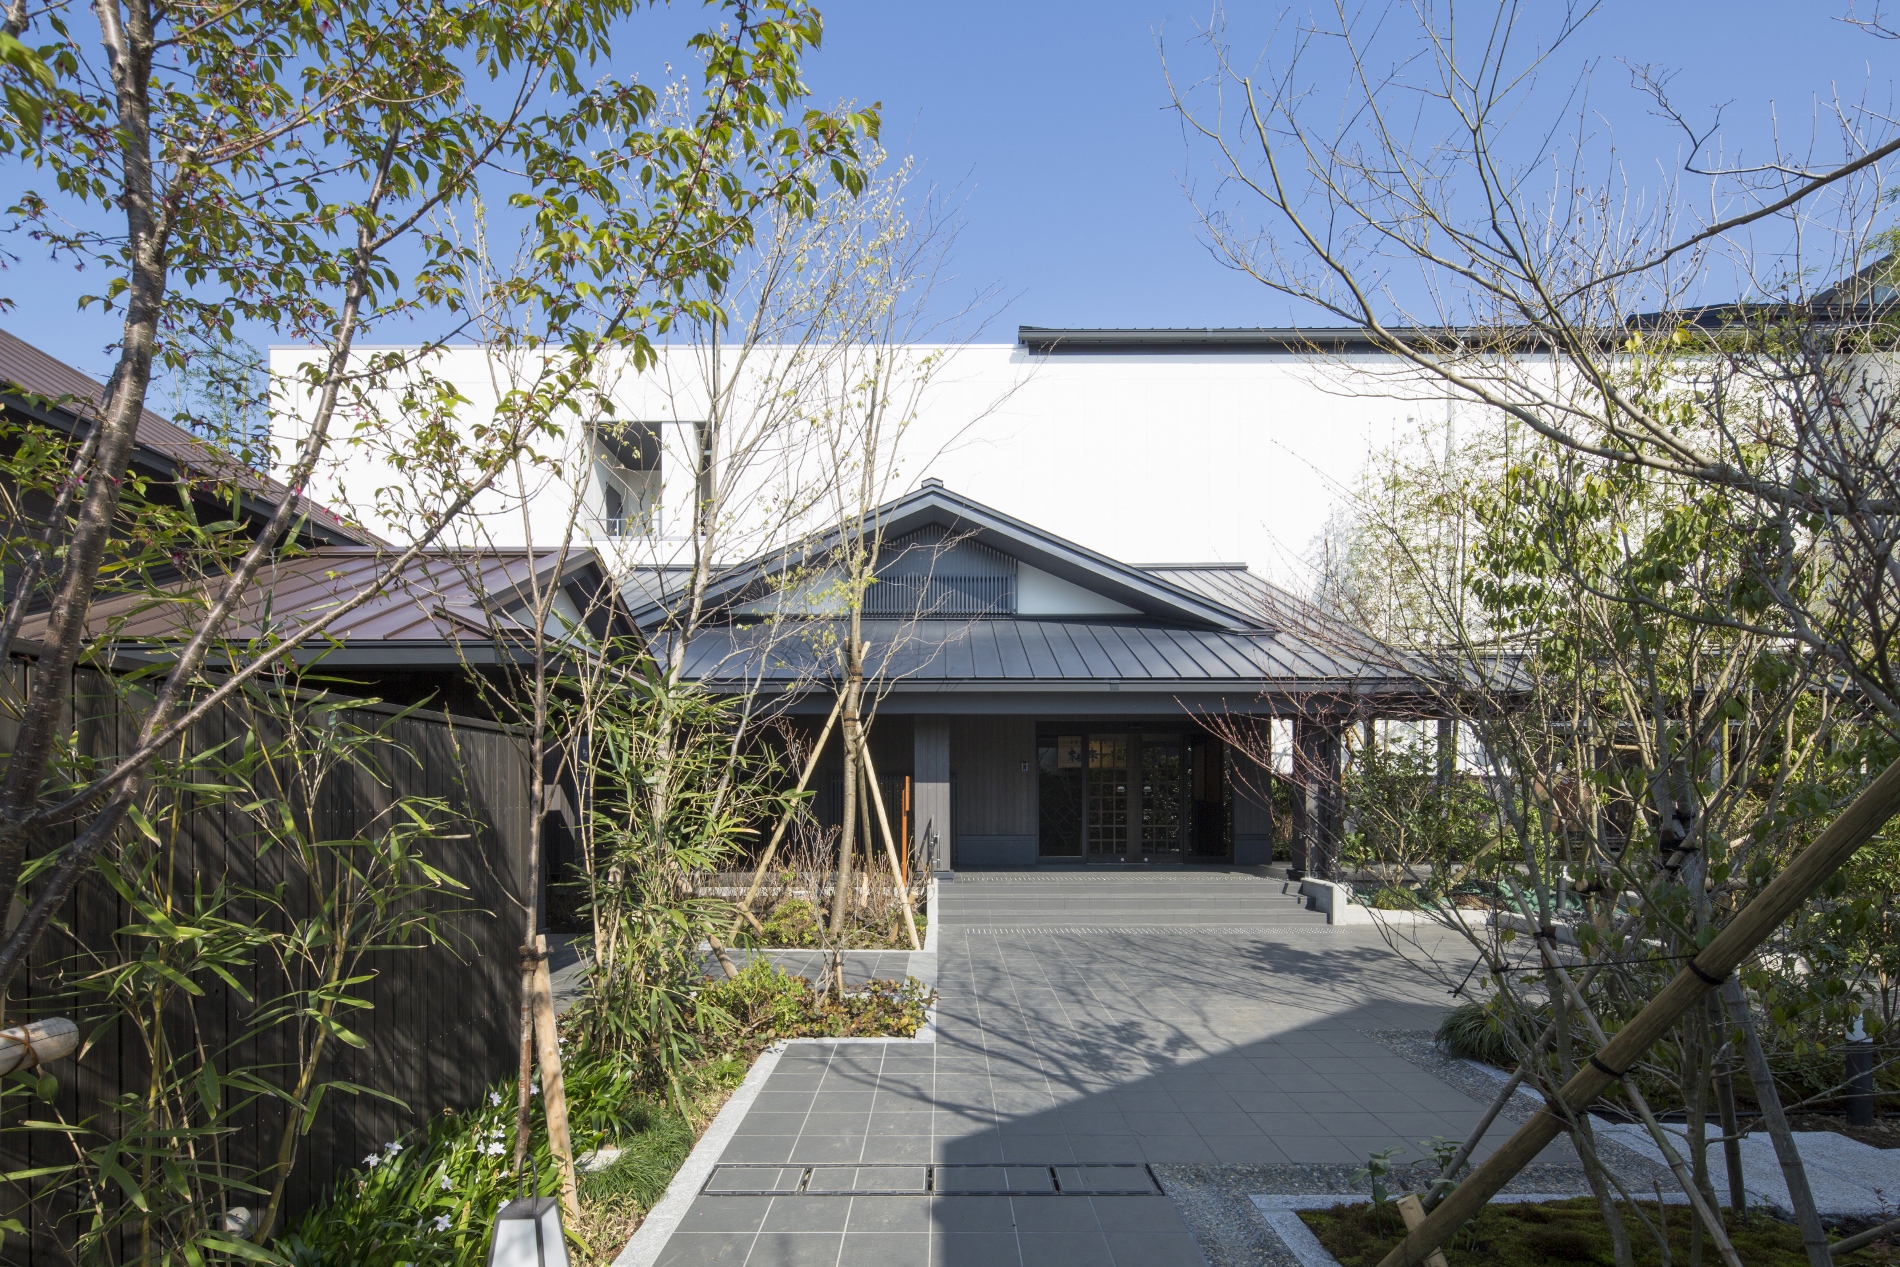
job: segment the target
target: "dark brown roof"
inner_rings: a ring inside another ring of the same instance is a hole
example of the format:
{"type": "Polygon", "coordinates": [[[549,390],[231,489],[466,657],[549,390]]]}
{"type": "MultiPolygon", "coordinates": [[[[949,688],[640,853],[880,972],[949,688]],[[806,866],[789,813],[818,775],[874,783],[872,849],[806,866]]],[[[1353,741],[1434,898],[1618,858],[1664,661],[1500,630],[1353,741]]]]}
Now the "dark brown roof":
{"type": "MultiPolygon", "coordinates": [[[[334,622],[324,636],[349,645],[403,643],[444,647],[457,642],[491,643],[497,633],[523,636],[528,626],[506,614],[506,609],[531,598],[530,574],[551,577],[560,555],[550,548],[530,557],[521,551],[428,551],[418,557],[392,584],[334,622]]],[[[285,633],[369,588],[396,556],[392,550],[373,547],[322,547],[294,556],[279,557],[265,567],[226,627],[226,636],[237,641],[285,633]]],[[[179,587],[169,599],[145,594],[100,596],[91,610],[92,637],[114,636],[117,642],[153,644],[181,639],[198,627],[216,581],[179,587]]],[[[613,589],[590,551],[569,551],[562,573],[571,588],[579,582],[611,602],[613,589]]],[[[20,635],[23,644],[35,644],[41,618],[30,618],[20,635]]]]}
{"type": "MultiPolygon", "coordinates": [[[[54,412],[82,424],[96,419],[103,402],[103,386],[83,372],[51,356],[5,330],[0,330],[0,391],[9,386],[35,406],[34,413],[54,412]]],[[[169,476],[188,472],[237,485],[247,495],[273,508],[290,492],[282,483],[244,466],[228,453],[209,444],[147,408],[141,414],[137,435],[138,447],[169,476]]],[[[358,526],[348,524],[332,510],[308,499],[300,499],[299,508],[332,536],[362,544],[373,544],[379,539],[358,526]]]]}

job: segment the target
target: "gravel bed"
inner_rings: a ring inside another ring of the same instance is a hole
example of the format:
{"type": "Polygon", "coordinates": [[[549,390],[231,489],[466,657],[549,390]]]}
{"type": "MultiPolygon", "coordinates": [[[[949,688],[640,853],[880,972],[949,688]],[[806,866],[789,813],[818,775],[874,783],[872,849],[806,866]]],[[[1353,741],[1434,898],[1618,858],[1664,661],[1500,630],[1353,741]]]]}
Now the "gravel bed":
{"type": "MultiPolygon", "coordinates": [[[[1432,1035],[1425,1031],[1375,1031],[1368,1035],[1404,1058],[1488,1106],[1504,1085],[1502,1079],[1464,1060],[1446,1055],[1436,1044],[1432,1035]]],[[[1653,1181],[1660,1180],[1668,1190],[1677,1186],[1669,1169],[1621,1145],[1599,1132],[1595,1138],[1599,1159],[1634,1191],[1648,1191],[1653,1181]]],[[[1571,1191],[1588,1194],[1588,1185],[1573,1146],[1565,1134],[1545,1152],[1547,1159],[1561,1154],[1571,1181],[1559,1187],[1527,1189],[1515,1185],[1508,1190],[1571,1191]]],[[[1514,1127],[1527,1121],[1541,1108],[1541,1097],[1520,1090],[1499,1114],[1499,1121],[1493,1125],[1491,1134],[1501,1139],[1509,1133],[1504,1124],[1514,1127]]]]}
{"type": "MultiPolygon", "coordinates": [[[[1258,1213],[1251,1200],[1254,1195],[1351,1194],[1368,1192],[1367,1185],[1352,1183],[1353,1164],[1222,1165],[1206,1164],[1152,1165],[1151,1169],[1197,1238],[1210,1267],[1300,1267],[1299,1261],[1258,1213]]],[[[1487,1073],[1438,1050],[1429,1032],[1381,1031],[1370,1035],[1393,1051],[1480,1102],[1489,1104],[1503,1084],[1487,1073]]],[[[1566,1137],[1545,1154],[1555,1159],[1526,1166],[1503,1191],[1509,1192],[1590,1194],[1582,1169],[1566,1137]]],[[[1633,1190],[1647,1191],[1654,1176],[1673,1184],[1665,1169],[1605,1138],[1599,1138],[1599,1155],[1633,1190]]],[[[1437,1176],[1430,1163],[1396,1164],[1387,1185],[1395,1192],[1420,1191],[1437,1176]]],[[[1527,1097],[1515,1096],[1492,1129],[1504,1132],[1528,1119],[1539,1106],[1527,1097]]]]}

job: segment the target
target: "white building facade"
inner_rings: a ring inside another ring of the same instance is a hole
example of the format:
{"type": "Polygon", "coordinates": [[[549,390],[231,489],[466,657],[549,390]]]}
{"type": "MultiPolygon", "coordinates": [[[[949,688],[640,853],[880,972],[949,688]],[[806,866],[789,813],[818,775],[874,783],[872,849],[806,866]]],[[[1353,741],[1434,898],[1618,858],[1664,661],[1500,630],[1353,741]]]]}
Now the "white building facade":
{"type": "MultiPolygon", "coordinates": [[[[1024,330],[1015,343],[886,349],[885,372],[901,381],[879,439],[881,468],[867,505],[916,489],[926,478],[1114,558],[1136,561],[1241,563],[1280,581],[1298,581],[1298,561],[1372,454],[1420,419],[1443,420],[1447,402],[1415,389],[1402,364],[1339,336],[1289,331],[1024,330]]],[[[827,376],[848,396],[851,371],[807,350],[760,348],[725,351],[717,361],[698,348],[662,347],[654,366],[597,375],[600,397],[535,444],[535,459],[505,473],[451,536],[472,544],[553,545],[567,532],[632,567],[685,561],[696,507],[717,486],[732,524],[716,549],[719,562],[756,556],[778,539],[834,521],[837,498],[813,492],[837,477],[837,455],[822,443],[827,376]]],[[[330,456],[310,491],[393,541],[407,540],[432,496],[405,457],[420,448],[421,422],[373,396],[335,426],[330,456]]],[[[525,376],[479,346],[434,353],[426,372],[462,399],[453,425],[473,435],[525,376]]],[[[310,396],[297,382],[309,348],[274,348],[278,453],[288,455],[308,424],[310,396]]]]}

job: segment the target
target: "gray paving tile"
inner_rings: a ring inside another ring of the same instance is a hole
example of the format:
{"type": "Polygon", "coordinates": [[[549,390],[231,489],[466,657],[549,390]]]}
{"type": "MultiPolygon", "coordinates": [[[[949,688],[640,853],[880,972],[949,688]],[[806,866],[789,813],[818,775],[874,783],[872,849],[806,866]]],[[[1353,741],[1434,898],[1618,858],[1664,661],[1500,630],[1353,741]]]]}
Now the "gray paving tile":
{"type": "Polygon", "coordinates": [[[763,1225],[773,1198],[744,1196],[701,1196],[690,1205],[678,1226],[680,1233],[754,1233],[763,1225]]]}
{"type": "Polygon", "coordinates": [[[788,1160],[801,1163],[863,1161],[865,1139],[861,1134],[840,1136],[804,1135],[796,1140],[788,1160]]]}
{"type": "Polygon", "coordinates": [[[844,1236],[836,1267],[932,1267],[933,1238],[926,1233],[908,1234],[885,1232],[864,1232],[853,1229],[844,1236]]]}
{"type": "Polygon", "coordinates": [[[747,1114],[739,1125],[738,1135],[798,1135],[805,1129],[809,1115],[805,1112],[762,1112],[755,1109],[747,1114]]]}
{"type": "Polygon", "coordinates": [[[846,1231],[851,1236],[871,1232],[924,1234],[933,1229],[930,1213],[932,1197],[921,1196],[857,1196],[852,1199],[846,1231]]]}
{"type": "Polygon", "coordinates": [[[935,1160],[931,1135],[915,1136],[871,1136],[864,1139],[861,1160],[867,1163],[925,1163],[935,1160]]]}
{"type": "Polygon", "coordinates": [[[1067,1163],[1075,1160],[1069,1136],[1060,1134],[1050,1135],[1014,1135],[1004,1134],[1001,1141],[1004,1160],[1008,1162],[1037,1163],[1045,1165],[1067,1163]]]}
{"type": "Polygon", "coordinates": [[[1102,1234],[1098,1232],[1071,1232],[1055,1233],[1018,1231],[1018,1241],[1023,1262],[1041,1267],[1115,1267],[1116,1260],[1102,1234]]]}
{"type": "Polygon", "coordinates": [[[946,1233],[932,1237],[932,1267],[1030,1267],[1022,1257],[1016,1234],[1012,1229],[1004,1231],[959,1231],[946,1233]]]}
{"type": "Polygon", "coordinates": [[[1011,1198],[1012,1212],[1018,1232],[1083,1232],[1097,1235],[1100,1230],[1095,1214],[1087,1200],[1063,1196],[1011,1198]]]}
{"type": "Polygon", "coordinates": [[[1087,1198],[1093,1209],[1098,1223],[1105,1232],[1186,1232],[1186,1226],[1172,1202],[1165,1195],[1147,1196],[1100,1196],[1087,1198]]]}
{"type": "Polygon", "coordinates": [[[1288,1161],[1287,1151],[1265,1135],[1235,1136],[1203,1135],[1203,1141],[1213,1154],[1216,1161],[1222,1164],[1244,1164],[1257,1165],[1280,1164],[1288,1161]]]}
{"type": "Polygon", "coordinates": [[[843,1238],[842,1233],[800,1233],[772,1232],[759,1235],[746,1262],[747,1267],[835,1267],[843,1238]]]}
{"type": "Polygon", "coordinates": [[[951,1195],[934,1197],[930,1207],[930,1218],[934,1229],[943,1232],[966,1233],[989,1233],[1006,1232],[1012,1235],[1015,1224],[1011,1198],[1006,1196],[974,1195],[951,1195]]]}
{"type": "Polygon", "coordinates": [[[1212,1151],[1200,1136],[1145,1136],[1140,1138],[1145,1160],[1156,1163],[1179,1164],[1213,1163],[1217,1160],[1212,1151]]]}
{"type": "Polygon", "coordinates": [[[846,1226],[853,1198],[845,1196],[800,1195],[771,1199],[763,1224],[763,1232],[795,1233],[842,1233],[846,1226]]]}
{"type": "Polygon", "coordinates": [[[1176,1233],[1128,1232],[1110,1232],[1105,1235],[1105,1241],[1117,1264],[1139,1264],[1143,1267],[1205,1267],[1206,1261],[1192,1235],[1184,1231],[1176,1233]]]}
{"type": "Polygon", "coordinates": [[[721,1153],[719,1160],[729,1162],[789,1162],[797,1136],[753,1136],[740,1134],[735,1136],[721,1153]]]}
{"type": "Polygon", "coordinates": [[[735,1234],[711,1234],[676,1231],[662,1248],[654,1267],[743,1267],[753,1246],[753,1233],[735,1234]]]}

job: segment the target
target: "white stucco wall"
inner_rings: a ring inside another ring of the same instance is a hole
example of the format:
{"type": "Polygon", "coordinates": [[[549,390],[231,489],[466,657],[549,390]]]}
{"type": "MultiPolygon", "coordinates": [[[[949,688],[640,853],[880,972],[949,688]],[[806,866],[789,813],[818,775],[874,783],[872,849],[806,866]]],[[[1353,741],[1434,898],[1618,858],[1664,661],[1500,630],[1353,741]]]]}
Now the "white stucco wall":
{"type": "MultiPolygon", "coordinates": [[[[1408,418],[1443,418],[1446,402],[1409,391],[1385,358],[1363,356],[1317,364],[1293,353],[1141,353],[1033,355],[1013,344],[913,349],[937,366],[897,449],[891,496],[933,475],[953,490],[1125,562],[1245,562],[1262,574],[1286,579],[1373,448],[1383,445],[1408,418]]],[[[663,422],[666,532],[676,531],[691,496],[692,422],[705,414],[705,392],[694,356],[675,350],[645,374],[608,374],[603,382],[621,419],[663,422]]],[[[479,529],[458,534],[509,545],[558,539],[585,473],[577,425],[544,446],[545,463],[479,502],[479,529]]],[[[321,499],[350,508],[387,536],[404,537],[400,516],[378,515],[377,504],[407,484],[391,458],[404,450],[406,427],[393,409],[372,408],[347,425],[365,429],[355,440],[346,435],[311,490],[321,499]]],[[[730,539],[729,554],[765,547],[790,529],[785,499],[811,480],[815,454],[783,452],[760,464],[748,503],[762,522],[730,539]]],[[[468,428],[490,408],[509,376],[476,347],[442,353],[433,368],[469,400],[457,423],[468,428]]],[[[309,403],[289,390],[282,392],[278,433],[280,453],[300,434],[309,403]]],[[[281,347],[271,357],[280,385],[308,351],[281,347]]],[[[656,558],[679,543],[641,542],[636,552],[656,558]]],[[[823,503],[801,511],[808,522],[826,516],[823,503]]]]}

